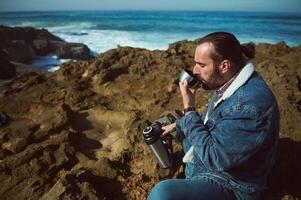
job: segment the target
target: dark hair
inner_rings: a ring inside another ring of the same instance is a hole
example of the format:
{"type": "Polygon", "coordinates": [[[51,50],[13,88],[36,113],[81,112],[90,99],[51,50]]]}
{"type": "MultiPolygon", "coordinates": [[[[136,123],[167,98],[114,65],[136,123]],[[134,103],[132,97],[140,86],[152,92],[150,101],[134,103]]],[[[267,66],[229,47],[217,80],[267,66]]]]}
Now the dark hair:
{"type": "Polygon", "coordinates": [[[198,45],[207,42],[212,44],[214,48],[214,49],[211,53],[211,57],[215,63],[221,62],[221,61],[226,59],[233,63],[236,67],[241,67],[245,64],[244,60],[245,60],[244,56],[249,59],[250,59],[254,58],[255,54],[255,47],[254,43],[249,43],[241,45],[234,35],[230,33],[224,32],[214,32],[205,36],[198,41],[198,45]]]}

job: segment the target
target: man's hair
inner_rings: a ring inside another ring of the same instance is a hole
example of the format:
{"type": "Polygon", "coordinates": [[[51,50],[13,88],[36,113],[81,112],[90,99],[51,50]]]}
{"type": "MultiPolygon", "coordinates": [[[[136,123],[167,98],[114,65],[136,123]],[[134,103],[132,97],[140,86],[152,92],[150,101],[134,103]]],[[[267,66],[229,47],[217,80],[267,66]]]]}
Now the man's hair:
{"type": "Polygon", "coordinates": [[[244,66],[245,60],[244,56],[250,59],[254,58],[255,54],[255,47],[254,43],[250,43],[242,45],[241,46],[239,42],[233,34],[226,32],[214,32],[205,36],[198,41],[198,45],[199,45],[206,42],[211,43],[213,46],[213,50],[211,53],[211,57],[213,60],[215,64],[217,64],[222,61],[226,59],[230,61],[236,68],[240,68],[244,66]]]}

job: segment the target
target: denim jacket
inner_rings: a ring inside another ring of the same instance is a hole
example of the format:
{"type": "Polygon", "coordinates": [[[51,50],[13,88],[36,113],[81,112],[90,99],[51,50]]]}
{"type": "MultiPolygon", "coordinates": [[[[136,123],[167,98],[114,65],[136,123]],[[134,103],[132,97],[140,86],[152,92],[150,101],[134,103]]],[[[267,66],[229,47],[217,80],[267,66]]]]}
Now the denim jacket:
{"type": "Polygon", "coordinates": [[[193,161],[186,163],[186,167],[185,174],[187,179],[196,179],[200,177],[207,177],[233,190],[248,193],[259,193],[264,189],[269,172],[274,162],[279,135],[279,109],[275,97],[265,82],[254,70],[253,64],[248,63],[237,76],[238,81],[235,80],[230,86],[225,93],[225,97],[215,104],[214,109],[204,124],[205,114],[200,116],[197,112],[192,112],[176,121],[177,132],[183,139],[183,143],[193,150],[193,161]]]}

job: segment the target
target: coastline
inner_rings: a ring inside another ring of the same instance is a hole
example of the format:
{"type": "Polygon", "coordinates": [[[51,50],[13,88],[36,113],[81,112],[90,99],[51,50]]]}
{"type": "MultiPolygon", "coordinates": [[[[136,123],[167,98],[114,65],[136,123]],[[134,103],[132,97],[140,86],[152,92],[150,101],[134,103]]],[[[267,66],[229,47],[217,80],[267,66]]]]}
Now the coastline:
{"type": "Polygon", "coordinates": [[[47,12],[33,12],[6,14],[0,14],[0,24],[11,26],[29,26],[37,28],[46,28],[52,33],[69,42],[85,43],[93,51],[101,53],[117,47],[117,45],[124,46],[128,46],[153,50],[157,49],[166,50],[170,44],[183,39],[194,40],[210,32],[223,30],[235,33],[239,40],[244,43],[246,42],[265,43],[275,44],[284,41],[291,47],[301,44],[300,31],[301,16],[289,13],[241,12],[199,11],[175,11],[171,12],[167,11],[71,11],[63,12],[49,11],[47,12]]]}
{"type": "MultiPolygon", "coordinates": [[[[181,108],[179,87],[174,83],[181,69],[193,66],[193,59],[196,42],[184,40],[170,44],[167,50],[151,50],[122,46],[107,51],[94,58],[61,64],[60,69],[52,73],[29,72],[19,76],[10,82],[0,86],[0,139],[1,143],[0,154],[0,180],[2,184],[0,195],[7,199],[29,198],[34,199],[53,199],[70,197],[96,199],[144,199],[154,184],[160,180],[168,177],[168,171],[160,169],[142,137],[141,131],[150,122],[154,121],[163,111],[181,108]]],[[[278,153],[275,168],[272,173],[269,188],[264,194],[266,200],[300,197],[298,188],[301,177],[296,171],[301,170],[299,163],[301,144],[301,45],[292,48],[282,42],[275,45],[267,44],[256,44],[255,68],[267,82],[276,96],[281,112],[281,129],[278,153]]],[[[197,97],[198,101],[198,112],[202,112],[210,96],[210,92],[200,91],[197,97]]],[[[179,166],[172,174],[173,178],[183,175],[183,168],[179,166]]],[[[176,142],[175,147],[176,154],[181,155],[180,146],[176,142]]]]}

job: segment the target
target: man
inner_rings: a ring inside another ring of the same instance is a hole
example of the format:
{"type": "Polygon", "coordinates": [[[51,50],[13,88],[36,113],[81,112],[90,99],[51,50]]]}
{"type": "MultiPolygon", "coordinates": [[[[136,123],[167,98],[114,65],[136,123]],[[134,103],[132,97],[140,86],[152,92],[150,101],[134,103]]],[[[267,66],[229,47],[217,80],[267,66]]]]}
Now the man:
{"type": "Polygon", "coordinates": [[[276,100],[272,92],[260,76],[254,70],[254,66],[250,61],[245,59],[244,55],[252,59],[255,53],[254,46],[242,47],[234,35],[224,32],[214,32],[201,39],[195,51],[195,64],[193,72],[203,84],[203,88],[209,90],[215,90],[214,94],[209,103],[205,112],[200,117],[195,110],[195,99],[196,89],[189,88],[186,80],[179,83],[184,109],[184,116],[173,124],[163,127],[163,135],[167,135],[176,129],[178,134],[183,138],[182,144],[185,155],[183,159],[185,163],[185,171],[186,179],[170,179],[159,182],[152,190],[148,198],[150,200],[175,200],[179,199],[223,200],[231,200],[235,199],[254,200],[260,199],[260,192],[264,190],[269,172],[274,162],[279,132],[279,112],[276,100]]]}

